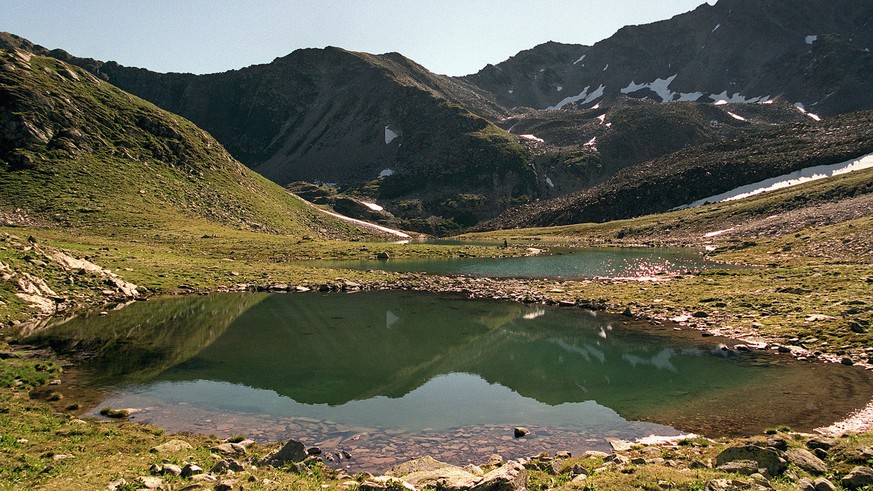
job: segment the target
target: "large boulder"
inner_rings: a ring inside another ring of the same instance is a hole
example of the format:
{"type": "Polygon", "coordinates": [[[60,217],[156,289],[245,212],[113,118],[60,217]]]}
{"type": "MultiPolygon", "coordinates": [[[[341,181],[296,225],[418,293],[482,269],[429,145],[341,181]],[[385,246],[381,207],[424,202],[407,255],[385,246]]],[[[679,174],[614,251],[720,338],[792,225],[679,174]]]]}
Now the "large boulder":
{"type": "Polygon", "coordinates": [[[486,474],[476,486],[472,488],[475,491],[519,491],[526,490],[527,476],[526,470],[523,465],[515,461],[509,461],[502,466],[495,469],[486,474]]]}
{"type": "Polygon", "coordinates": [[[291,463],[301,462],[306,459],[307,455],[304,444],[291,438],[281,449],[268,455],[259,461],[259,465],[268,465],[274,467],[280,467],[286,464],[291,463]]]}
{"type": "Polygon", "coordinates": [[[410,461],[394,467],[387,474],[398,478],[418,488],[434,488],[439,490],[458,491],[471,488],[479,481],[480,477],[459,467],[435,460],[430,456],[410,461]]]}
{"type": "Polygon", "coordinates": [[[800,448],[793,448],[788,450],[784,454],[786,459],[791,463],[803,470],[812,474],[820,475],[826,473],[828,469],[826,464],[820,459],[807,450],[800,448]]]}
{"type": "Polygon", "coordinates": [[[787,469],[787,462],[780,456],[780,452],[775,449],[763,447],[756,445],[749,444],[735,447],[730,447],[721,452],[716,458],[716,467],[719,468],[726,464],[737,461],[754,461],[757,465],[758,469],[766,469],[766,474],[770,477],[774,477],[782,474],[787,469]]]}
{"type": "Polygon", "coordinates": [[[842,486],[849,489],[856,489],[873,484],[873,469],[865,466],[856,466],[851,472],[843,477],[841,481],[842,486]]]}

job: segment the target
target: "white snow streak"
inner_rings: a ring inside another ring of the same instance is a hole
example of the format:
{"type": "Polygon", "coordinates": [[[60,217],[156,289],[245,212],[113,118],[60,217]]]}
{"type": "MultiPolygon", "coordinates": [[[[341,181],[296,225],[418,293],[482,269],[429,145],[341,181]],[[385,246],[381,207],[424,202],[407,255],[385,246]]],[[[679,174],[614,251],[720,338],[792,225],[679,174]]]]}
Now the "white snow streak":
{"type": "Polygon", "coordinates": [[[532,134],[523,134],[518,136],[522,137],[521,138],[536,142],[543,143],[545,143],[543,139],[539,138],[532,134]]]}
{"type": "Polygon", "coordinates": [[[382,170],[378,176],[378,178],[383,178],[388,177],[394,174],[395,172],[394,170],[387,168],[383,170],[382,170]]]}
{"type": "Polygon", "coordinates": [[[595,118],[599,120],[600,124],[605,124],[605,120],[606,114],[603,114],[595,118]]]}
{"type": "Polygon", "coordinates": [[[368,208],[373,211],[383,211],[384,209],[383,207],[375,203],[361,201],[360,203],[367,207],[368,208]]]}
{"type": "Polygon", "coordinates": [[[391,128],[387,125],[386,125],[384,130],[385,140],[385,144],[390,144],[394,139],[398,138],[399,135],[397,133],[390,129],[391,128]]]}
{"type": "Polygon", "coordinates": [[[609,64],[605,64],[607,65],[603,68],[603,71],[605,71],[609,68],[609,64]]]}
{"type": "Polygon", "coordinates": [[[731,103],[737,104],[740,103],[764,103],[770,99],[770,95],[750,98],[746,98],[743,94],[736,93],[729,95],[726,90],[719,94],[710,94],[709,98],[714,101],[716,105],[731,103]]]}
{"type": "Polygon", "coordinates": [[[747,119],[743,117],[732,112],[728,111],[727,114],[733,118],[740,121],[747,121],[747,119]]]}
{"type": "Polygon", "coordinates": [[[675,94],[669,90],[669,86],[677,76],[679,74],[675,74],[665,79],[659,78],[652,82],[641,84],[637,84],[632,81],[628,86],[621,90],[621,93],[626,94],[638,91],[644,89],[648,89],[657,94],[663,102],[671,101],[675,94]]]}
{"type": "Polygon", "coordinates": [[[573,63],[575,65],[581,62],[585,59],[586,55],[583,54],[582,56],[573,63]]]}
{"type": "Polygon", "coordinates": [[[582,106],[591,102],[604,95],[605,86],[601,84],[595,91],[588,95],[589,85],[578,95],[565,98],[554,106],[547,107],[547,110],[555,110],[560,109],[569,104],[574,103],[578,103],[582,106]]]}
{"type": "Polygon", "coordinates": [[[873,153],[855,159],[835,164],[815,166],[806,168],[787,174],[768,179],[755,183],[741,186],[733,190],[696,201],[692,203],[674,209],[682,209],[700,206],[706,203],[711,203],[741,199],[759,194],[789,187],[813,181],[871,168],[873,168],[873,153]]]}
{"type": "Polygon", "coordinates": [[[554,188],[555,187],[553,181],[547,176],[545,176],[545,180],[548,186],[549,186],[552,188],[554,188]]]}
{"type": "Polygon", "coordinates": [[[713,28],[711,32],[713,32],[713,33],[721,27],[721,24],[720,23],[718,24],[713,28]]]}

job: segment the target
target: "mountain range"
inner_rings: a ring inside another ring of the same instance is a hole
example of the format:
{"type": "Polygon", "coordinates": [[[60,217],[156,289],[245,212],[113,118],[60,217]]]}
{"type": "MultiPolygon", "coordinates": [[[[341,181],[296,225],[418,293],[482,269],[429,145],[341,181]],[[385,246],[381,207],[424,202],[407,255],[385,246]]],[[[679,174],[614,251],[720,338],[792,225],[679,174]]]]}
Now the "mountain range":
{"type": "Polygon", "coordinates": [[[870,135],[871,117],[864,110],[873,109],[873,0],[806,1],[802,0],[721,0],[665,21],[622,28],[615,35],[591,46],[545,43],[463,78],[437,75],[397,53],[375,55],[334,48],[299,50],[270,63],[208,75],[161,73],[78,57],[61,50],[48,50],[11,34],[0,35],[0,47],[52,57],[79,67],[94,77],[186,118],[213,136],[235,159],[280,185],[300,188],[299,180],[327,186],[345,203],[344,213],[364,216],[412,230],[441,235],[485,223],[500,226],[548,225],[582,220],[599,221],[664,210],[814,162],[833,163],[872,152],[865,140],[851,135],[870,135]],[[658,192],[678,180],[682,180],[684,192],[658,192]],[[379,203],[378,213],[363,203],[379,203]],[[773,158],[751,158],[765,152],[773,158]]]}

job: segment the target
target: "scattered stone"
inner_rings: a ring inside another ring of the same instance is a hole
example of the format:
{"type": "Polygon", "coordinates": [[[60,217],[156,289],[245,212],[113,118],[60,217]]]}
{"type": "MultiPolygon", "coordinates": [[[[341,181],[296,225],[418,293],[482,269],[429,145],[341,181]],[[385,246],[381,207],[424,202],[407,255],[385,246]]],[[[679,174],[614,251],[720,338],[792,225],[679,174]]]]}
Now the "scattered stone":
{"type": "Polygon", "coordinates": [[[873,484],[873,469],[865,466],[857,466],[841,479],[842,486],[852,490],[873,484]]]}
{"type": "Polygon", "coordinates": [[[610,455],[604,452],[590,450],[584,452],[584,456],[592,458],[605,458],[609,456],[610,455]]]}
{"type": "Polygon", "coordinates": [[[318,447],[313,447],[306,449],[306,451],[307,455],[312,456],[322,455],[322,450],[318,447]]]}
{"type": "Polygon", "coordinates": [[[217,474],[224,474],[228,472],[226,471],[240,472],[244,470],[244,466],[235,460],[231,458],[226,458],[216,463],[210,470],[210,473],[217,474]]]}
{"type": "Polygon", "coordinates": [[[528,428],[522,427],[515,427],[514,430],[514,437],[517,438],[521,438],[526,436],[530,434],[531,432],[528,428]]]}
{"type": "Polygon", "coordinates": [[[168,463],[161,466],[159,473],[163,475],[181,476],[182,470],[181,466],[174,464],[168,463]]]}
{"type": "Polygon", "coordinates": [[[498,454],[492,454],[486,464],[488,466],[500,466],[504,464],[504,460],[503,457],[498,454]]]}
{"type": "Polygon", "coordinates": [[[555,458],[560,459],[567,459],[572,457],[572,456],[571,452],[567,451],[560,451],[555,454],[555,458]]]}
{"type": "Polygon", "coordinates": [[[281,449],[268,455],[259,461],[259,465],[268,465],[274,467],[280,467],[289,462],[300,462],[306,459],[307,455],[303,443],[290,439],[281,449]]]}
{"type": "Polygon", "coordinates": [[[754,473],[749,476],[753,483],[757,485],[762,488],[769,489],[773,489],[768,479],[763,475],[759,473],[754,473]]]}
{"type": "Polygon", "coordinates": [[[377,491],[394,490],[401,491],[405,490],[412,491],[416,491],[416,488],[411,484],[392,476],[379,476],[368,479],[361,483],[359,489],[362,491],[377,491]]]}
{"type": "Polygon", "coordinates": [[[390,255],[386,252],[380,252],[376,254],[376,259],[382,260],[386,260],[390,259],[390,255]]]}
{"type": "Polygon", "coordinates": [[[233,456],[238,455],[246,455],[246,448],[241,445],[237,443],[223,443],[211,448],[212,451],[225,455],[233,456]]]}
{"type": "Polygon", "coordinates": [[[820,459],[807,450],[800,448],[792,448],[784,453],[786,459],[791,463],[803,470],[811,474],[823,474],[827,472],[827,465],[820,459]]]}
{"type": "Polygon", "coordinates": [[[212,488],[216,491],[229,491],[233,490],[236,486],[236,481],[232,480],[221,480],[212,488]]]}
{"type": "Polygon", "coordinates": [[[480,476],[459,467],[438,461],[428,456],[401,464],[391,469],[387,474],[410,484],[417,488],[434,488],[442,490],[457,491],[468,489],[472,487],[480,480],[480,476]]]}
{"type": "Polygon", "coordinates": [[[818,436],[820,437],[815,437],[807,441],[806,446],[811,449],[820,449],[827,450],[831,448],[836,445],[838,440],[836,438],[823,436],[818,436]]]}
{"type": "Polygon", "coordinates": [[[161,490],[166,489],[166,485],[162,478],[151,476],[143,476],[139,478],[139,482],[145,489],[156,490],[161,490]]]}
{"type": "Polygon", "coordinates": [[[761,468],[766,469],[768,475],[773,477],[781,475],[785,471],[787,467],[786,461],[780,457],[778,450],[749,444],[740,446],[725,448],[716,458],[716,467],[720,469],[724,465],[731,462],[740,461],[752,461],[757,464],[756,471],[761,468]]]}
{"type": "Polygon", "coordinates": [[[768,438],[766,443],[768,447],[774,448],[781,451],[784,451],[788,449],[788,442],[784,438],[780,437],[772,437],[768,438]]]}
{"type": "Polygon", "coordinates": [[[832,482],[825,478],[818,478],[813,483],[815,491],[836,491],[836,486],[832,482]]]}
{"type": "Polygon", "coordinates": [[[118,489],[127,485],[127,481],[122,478],[111,481],[111,482],[108,483],[107,488],[110,491],[117,491],[118,489]]]}
{"type": "Polygon", "coordinates": [[[154,447],[150,449],[150,452],[153,453],[163,454],[174,453],[193,449],[192,445],[182,440],[174,439],[154,447]]]}
{"type": "Polygon", "coordinates": [[[751,475],[759,472],[758,462],[752,460],[734,460],[717,466],[716,469],[723,472],[729,473],[733,473],[750,476],[751,475]]]}
{"type": "Polygon", "coordinates": [[[806,478],[801,478],[796,484],[797,488],[801,491],[815,491],[815,485],[810,479],[806,478]]]}
{"type": "Polygon", "coordinates": [[[527,475],[526,471],[523,465],[515,461],[510,461],[486,474],[476,486],[472,488],[475,491],[513,491],[526,489],[527,475]]]}
{"type": "Polygon", "coordinates": [[[849,322],[849,328],[854,332],[859,334],[866,333],[867,331],[866,327],[861,323],[855,320],[853,320],[849,322]]]}
{"type": "Polygon", "coordinates": [[[627,451],[631,449],[633,444],[630,442],[618,439],[607,439],[607,441],[615,452],[627,451]]]}
{"type": "Polygon", "coordinates": [[[203,473],[203,469],[199,465],[192,463],[187,463],[181,470],[181,477],[189,477],[203,473]]]}

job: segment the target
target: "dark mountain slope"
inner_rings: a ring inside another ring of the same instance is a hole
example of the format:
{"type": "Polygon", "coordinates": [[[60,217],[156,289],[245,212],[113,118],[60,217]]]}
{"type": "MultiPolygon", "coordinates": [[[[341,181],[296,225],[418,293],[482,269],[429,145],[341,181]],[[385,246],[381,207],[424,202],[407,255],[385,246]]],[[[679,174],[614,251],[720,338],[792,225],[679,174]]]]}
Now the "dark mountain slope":
{"type": "Polygon", "coordinates": [[[718,100],[744,101],[780,97],[792,103],[801,102],[821,117],[873,107],[873,61],[869,49],[873,49],[873,0],[839,0],[826,2],[803,0],[720,0],[713,6],[705,4],[691,12],[652,24],[624,27],[611,37],[590,47],[547,43],[521,53],[498,65],[490,65],[465,80],[495,94],[497,101],[505,106],[543,108],[579,102],[587,106],[611,101],[623,93],[636,97],[648,97],[659,101],[680,100],[711,102],[718,100]]]}
{"type": "Polygon", "coordinates": [[[539,202],[506,212],[496,219],[479,226],[480,230],[561,225],[614,220],[661,212],[747,184],[812,166],[838,163],[873,152],[873,112],[867,111],[834,117],[819,123],[813,121],[781,125],[749,133],[742,138],[692,147],[625,169],[602,183],[582,191],[559,198],[539,202]]]}
{"type": "Polygon", "coordinates": [[[215,136],[234,156],[280,185],[299,180],[333,183],[379,202],[402,219],[405,227],[433,233],[447,232],[494,216],[498,211],[528,200],[535,194],[536,180],[526,151],[504,132],[470,110],[496,119],[502,112],[485,93],[461,81],[431,73],[396,53],[377,56],[334,48],[298,50],[271,63],[212,75],[166,74],[73,57],[61,50],[49,51],[7,34],[2,41],[70,61],[91,71],[96,76],[195,122],[215,136]]]}
{"type": "Polygon", "coordinates": [[[301,236],[350,237],[363,235],[344,223],[328,217],[233,159],[211,136],[187,120],[160,109],[105,82],[78,67],[20,50],[0,50],[0,210],[70,227],[94,228],[110,232],[125,228],[170,230],[210,224],[301,236]]]}

